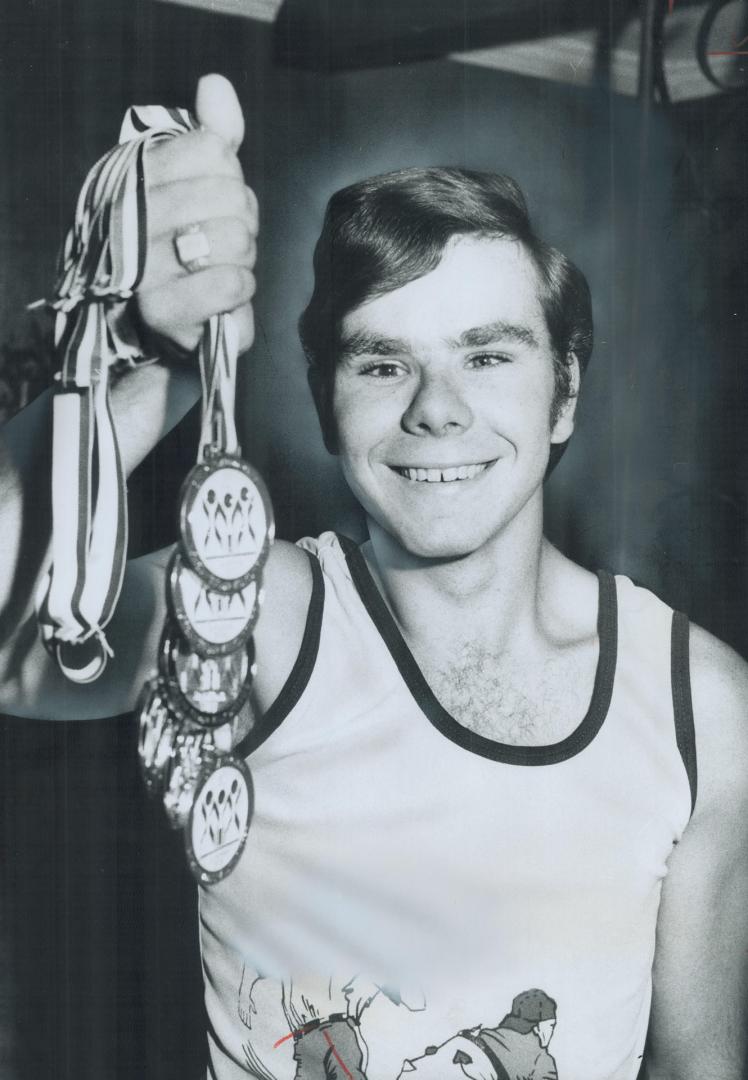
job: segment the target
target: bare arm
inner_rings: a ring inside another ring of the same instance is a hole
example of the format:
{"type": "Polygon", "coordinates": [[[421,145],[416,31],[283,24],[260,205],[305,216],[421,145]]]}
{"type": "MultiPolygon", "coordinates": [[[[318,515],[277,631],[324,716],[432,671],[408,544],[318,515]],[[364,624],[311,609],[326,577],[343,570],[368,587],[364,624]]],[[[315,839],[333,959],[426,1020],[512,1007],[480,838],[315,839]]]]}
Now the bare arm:
{"type": "Polygon", "coordinates": [[[693,817],[671,859],[664,886],[658,925],[649,1049],[643,1075],[646,1080],[743,1080],[748,1033],[748,666],[731,650],[700,629],[693,628],[691,646],[692,686],[698,762],[698,797],[693,817]]]}

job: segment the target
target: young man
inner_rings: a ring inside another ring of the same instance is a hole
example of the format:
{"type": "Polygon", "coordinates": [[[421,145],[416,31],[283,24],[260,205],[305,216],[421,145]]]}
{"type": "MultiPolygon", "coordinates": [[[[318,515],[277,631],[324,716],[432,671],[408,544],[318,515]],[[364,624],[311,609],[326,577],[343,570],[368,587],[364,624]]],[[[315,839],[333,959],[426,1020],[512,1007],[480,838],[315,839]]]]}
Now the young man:
{"type": "MultiPolygon", "coordinates": [[[[256,634],[255,704],[263,719],[249,732],[233,731],[235,752],[249,757],[257,801],[245,853],[228,879],[201,890],[201,935],[213,1076],[279,1078],[314,1075],[312,1043],[320,1045],[317,1075],[387,1080],[443,1062],[441,1075],[500,1076],[505,1002],[522,999],[510,1036],[546,1080],[635,1080],[651,1013],[646,1080],[740,1080],[745,1042],[747,672],[737,655],[687,622],[625,579],[591,574],[559,554],[542,535],[542,485],[549,463],[572,433],[577,390],[591,347],[590,301],[580,271],[533,235],[521,195],[507,178],[454,170],[421,170],[373,178],[333,197],[315,258],[316,290],[300,324],[325,439],[367,515],[370,540],[360,548],[334,535],[274,547],[265,573],[266,599],[256,634]],[[289,1030],[286,986],[324,985],[326,1001],[304,1000],[300,1016],[333,1020],[289,1030]],[[419,988],[356,999],[352,972],[362,985],[419,988]]],[[[197,110],[207,128],[154,148],[149,155],[150,248],[139,312],[153,332],[192,349],[203,318],[235,309],[244,343],[249,342],[256,211],[233,153],[241,129],[204,93],[197,110]],[[175,258],[174,233],[197,221],[211,244],[210,264],[190,275],[175,258]]],[[[164,613],[162,557],[132,567],[112,641],[117,660],[90,691],[65,687],[27,631],[11,634],[2,657],[9,710],[28,715],[109,715],[130,707],[151,666],[164,613]]],[[[115,406],[130,465],[148,449],[163,418],[172,372],[128,375],[115,406]]],[[[8,468],[2,521],[12,553],[21,550],[23,469],[8,468]]],[[[28,604],[34,573],[19,560],[13,597],[28,604]]]]}

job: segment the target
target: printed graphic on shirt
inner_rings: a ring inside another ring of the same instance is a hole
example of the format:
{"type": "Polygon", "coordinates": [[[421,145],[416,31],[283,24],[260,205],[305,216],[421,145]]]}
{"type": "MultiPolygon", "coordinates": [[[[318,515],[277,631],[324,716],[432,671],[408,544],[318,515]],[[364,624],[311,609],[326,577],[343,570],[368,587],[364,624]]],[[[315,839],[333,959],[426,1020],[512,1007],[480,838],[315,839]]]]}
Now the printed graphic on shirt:
{"type": "MultiPolygon", "coordinates": [[[[276,981],[248,972],[245,966],[239,990],[238,1009],[240,1018],[250,1033],[256,1024],[258,983],[277,985],[287,1029],[272,1044],[273,1051],[293,1039],[294,1080],[367,1080],[368,1048],[361,1029],[362,1017],[375,998],[381,995],[394,1006],[402,1006],[413,1012],[425,1009],[425,1000],[421,991],[381,985],[361,975],[345,979],[307,977],[276,981]]],[[[272,1063],[250,1035],[243,1047],[247,1064],[262,1080],[277,1080],[272,1063]]]]}
{"type": "Polygon", "coordinates": [[[496,1027],[478,1027],[460,1032],[439,1046],[428,1046],[421,1056],[405,1061],[398,1080],[447,1080],[464,1076],[474,1080],[558,1080],[556,1064],[548,1049],[556,1023],[556,1002],[541,989],[531,989],[515,996],[511,1010],[496,1027]]]}
{"type": "MultiPolygon", "coordinates": [[[[368,1047],[365,1038],[366,1010],[379,995],[393,1005],[414,1012],[426,1009],[426,1001],[420,989],[391,988],[357,974],[349,979],[305,979],[271,980],[243,969],[238,998],[238,1014],[248,1033],[244,1046],[246,1065],[259,1080],[281,1080],[273,1055],[283,1044],[292,1043],[294,1069],[293,1080],[367,1080],[368,1047]],[[276,1014],[283,1017],[288,1029],[270,1041],[265,1031],[263,1042],[254,1037],[260,1011],[267,1013],[268,995],[281,1005],[276,1014]],[[259,1010],[257,999],[261,994],[265,1005],[259,1010]]],[[[556,1025],[556,1002],[541,989],[530,989],[515,996],[510,1012],[496,1026],[482,1025],[453,1034],[439,1045],[431,1045],[404,1060],[396,1080],[461,1080],[558,1080],[557,1066],[548,1048],[556,1025]]]]}

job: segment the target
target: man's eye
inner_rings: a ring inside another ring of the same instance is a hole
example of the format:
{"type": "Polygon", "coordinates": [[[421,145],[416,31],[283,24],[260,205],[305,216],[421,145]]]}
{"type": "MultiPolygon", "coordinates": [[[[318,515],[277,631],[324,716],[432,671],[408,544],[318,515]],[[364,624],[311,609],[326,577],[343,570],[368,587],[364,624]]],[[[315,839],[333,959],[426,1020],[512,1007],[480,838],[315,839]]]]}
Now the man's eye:
{"type": "Polygon", "coordinates": [[[483,353],[469,357],[468,364],[473,368],[478,368],[478,369],[498,366],[502,364],[510,362],[510,358],[504,354],[496,353],[483,353]]]}
{"type": "Polygon", "coordinates": [[[360,374],[365,375],[370,375],[379,378],[390,378],[398,375],[401,371],[401,366],[391,362],[378,361],[364,365],[360,370],[360,374]]]}

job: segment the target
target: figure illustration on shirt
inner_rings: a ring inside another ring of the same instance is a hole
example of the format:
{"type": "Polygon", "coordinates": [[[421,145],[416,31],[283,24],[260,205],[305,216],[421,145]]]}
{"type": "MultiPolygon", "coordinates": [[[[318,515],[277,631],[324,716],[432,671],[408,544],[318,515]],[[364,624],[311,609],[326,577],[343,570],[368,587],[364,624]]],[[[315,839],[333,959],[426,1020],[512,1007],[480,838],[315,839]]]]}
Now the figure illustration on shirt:
{"type": "Polygon", "coordinates": [[[464,1076],[472,1080],[558,1080],[556,1064],[548,1049],[556,1023],[556,1002],[541,989],[531,989],[515,996],[511,1010],[496,1027],[479,1027],[461,1032],[440,1045],[427,1047],[422,1056],[404,1061],[398,1080],[447,1080],[464,1076]]]}
{"type": "MultiPolygon", "coordinates": [[[[361,975],[355,975],[349,979],[293,978],[280,982],[282,1009],[289,1028],[275,1043],[276,1047],[293,1038],[294,1080],[367,1080],[366,1071],[368,1048],[361,1032],[361,1017],[375,998],[380,994],[395,1005],[403,1005],[412,1012],[425,1009],[425,1000],[420,990],[406,991],[379,984],[361,975]]],[[[252,993],[258,982],[264,981],[263,976],[251,977],[244,968],[239,993],[238,1011],[243,1024],[251,1030],[253,1016],[258,1013],[252,993]]],[[[247,1060],[264,1080],[274,1080],[273,1075],[263,1068],[254,1049],[249,1044],[244,1047],[247,1060]]]]}

